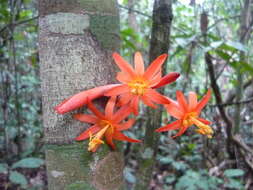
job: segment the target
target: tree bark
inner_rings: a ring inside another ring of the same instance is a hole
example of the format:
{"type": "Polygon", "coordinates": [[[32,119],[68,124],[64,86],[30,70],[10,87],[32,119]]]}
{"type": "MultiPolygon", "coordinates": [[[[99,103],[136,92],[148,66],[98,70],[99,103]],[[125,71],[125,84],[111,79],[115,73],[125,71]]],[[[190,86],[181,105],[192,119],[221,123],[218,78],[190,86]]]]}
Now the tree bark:
{"type": "Polygon", "coordinates": [[[46,148],[46,161],[49,190],[81,189],[112,190],[121,189],[123,178],[122,172],[123,168],[123,159],[121,153],[117,152],[110,152],[106,146],[102,146],[96,153],[91,153],[87,151],[87,142],[81,143],[75,143],[74,138],[81,132],[85,130],[88,126],[72,119],[72,114],[58,115],[54,112],[53,107],[68,97],[83,90],[106,84],[112,83],[114,79],[115,68],[113,66],[111,56],[113,51],[118,50],[119,46],[119,19],[116,1],[112,0],[101,1],[97,0],[39,0],[39,43],[41,84],[43,103],[43,118],[46,148]]]}
{"type": "MultiPolygon", "coordinates": [[[[159,135],[153,131],[161,126],[162,115],[162,111],[161,106],[156,110],[148,108],[147,117],[147,122],[145,126],[145,134],[144,141],[140,158],[139,163],[139,168],[137,176],[138,178],[138,182],[135,189],[139,190],[148,189],[150,182],[152,178],[153,169],[155,164],[155,160],[158,147],[159,135]]],[[[172,11],[172,0],[157,0],[154,2],[153,13],[153,21],[150,45],[149,56],[149,62],[151,63],[155,58],[164,53],[168,53],[169,46],[169,42],[170,30],[173,16],[172,11]]],[[[164,72],[166,68],[166,64],[164,64],[163,70],[164,72]]],[[[164,92],[161,89],[160,92],[164,92]]]]}

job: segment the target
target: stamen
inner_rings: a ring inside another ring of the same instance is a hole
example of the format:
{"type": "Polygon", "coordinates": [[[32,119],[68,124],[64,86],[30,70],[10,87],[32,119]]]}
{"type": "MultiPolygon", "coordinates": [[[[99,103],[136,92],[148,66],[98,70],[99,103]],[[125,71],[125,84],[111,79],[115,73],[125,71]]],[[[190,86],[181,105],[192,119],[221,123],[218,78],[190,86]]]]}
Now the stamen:
{"type": "Polygon", "coordinates": [[[131,89],[130,92],[135,95],[142,95],[144,94],[146,89],[148,86],[148,84],[143,80],[135,80],[132,82],[128,83],[128,85],[131,89]]]}
{"type": "Polygon", "coordinates": [[[108,125],[106,126],[95,135],[93,137],[91,133],[89,133],[90,137],[90,141],[88,145],[88,151],[90,151],[95,152],[98,147],[100,144],[104,144],[104,141],[100,139],[104,136],[104,134],[106,131],[110,126],[111,125],[108,125]]]}
{"type": "Polygon", "coordinates": [[[211,127],[207,125],[206,125],[195,118],[194,117],[190,117],[190,120],[199,128],[195,131],[200,134],[205,135],[209,138],[212,138],[213,131],[211,127]]]}

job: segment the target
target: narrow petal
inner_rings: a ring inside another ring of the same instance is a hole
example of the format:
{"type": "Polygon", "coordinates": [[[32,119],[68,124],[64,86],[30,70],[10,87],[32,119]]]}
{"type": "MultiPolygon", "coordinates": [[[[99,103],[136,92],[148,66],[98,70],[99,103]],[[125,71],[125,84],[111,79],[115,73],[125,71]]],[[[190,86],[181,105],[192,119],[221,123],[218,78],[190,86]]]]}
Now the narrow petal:
{"type": "Polygon", "coordinates": [[[122,71],[126,73],[132,77],[136,76],[135,75],[135,73],[131,65],[126,62],[118,53],[113,53],[113,57],[115,62],[121,70],[122,71]]]}
{"type": "Polygon", "coordinates": [[[126,84],[127,83],[128,83],[132,80],[130,76],[127,74],[123,72],[118,72],[116,78],[116,79],[122,83],[126,84]]]}
{"type": "Polygon", "coordinates": [[[137,75],[142,76],[144,73],[144,64],[142,56],[140,52],[136,52],[134,58],[135,67],[135,71],[137,75]]]}
{"type": "Polygon", "coordinates": [[[118,86],[111,89],[105,93],[105,96],[115,96],[125,93],[129,92],[129,88],[128,86],[123,84],[123,85],[118,86]]]}
{"type": "Polygon", "coordinates": [[[160,81],[160,82],[153,86],[151,87],[154,88],[159,88],[171,83],[177,80],[177,79],[180,75],[180,74],[176,72],[172,72],[168,74],[163,77],[160,81]]]}
{"type": "Polygon", "coordinates": [[[177,134],[172,137],[173,138],[175,138],[182,135],[184,132],[185,134],[185,131],[189,128],[186,126],[182,126],[177,134]]]}
{"type": "Polygon", "coordinates": [[[161,69],[157,74],[153,76],[151,80],[149,80],[149,86],[152,87],[159,83],[162,78],[162,76],[161,69]]]}
{"type": "Polygon", "coordinates": [[[91,101],[88,101],[88,107],[98,118],[103,119],[105,118],[103,114],[93,105],[91,101]]]}
{"type": "Polygon", "coordinates": [[[113,85],[108,85],[102,86],[87,90],[81,92],[65,100],[54,108],[58,114],[63,114],[79,108],[87,104],[87,98],[89,98],[89,100],[92,100],[97,98],[103,96],[106,91],[115,87],[119,86],[119,84],[111,84],[113,85]]]}
{"type": "Polygon", "coordinates": [[[118,100],[118,105],[121,106],[128,104],[133,97],[134,96],[130,93],[127,93],[120,95],[119,102],[118,100]]]}
{"type": "Polygon", "coordinates": [[[200,112],[205,106],[211,97],[211,89],[209,89],[207,93],[200,101],[197,105],[197,107],[195,108],[197,112],[200,112]]]}
{"type": "Polygon", "coordinates": [[[157,107],[150,99],[150,98],[145,95],[141,96],[141,99],[145,105],[146,104],[148,106],[153,108],[156,109],[157,107]]]}
{"type": "Polygon", "coordinates": [[[165,131],[179,129],[181,127],[182,121],[183,120],[177,120],[165,126],[159,128],[154,131],[158,132],[164,132],[165,131]]]}
{"type": "Polygon", "coordinates": [[[117,130],[119,131],[126,130],[132,127],[132,126],[135,122],[135,119],[129,119],[128,121],[119,125],[117,125],[117,130]]]}
{"type": "Polygon", "coordinates": [[[151,100],[156,103],[161,104],[170,104],[170,102],[168,98],[164,96],[152,89],[147,89],[145,95],[151,100]]]}
{"type": "Polygon", "coordinates": [[[74,139],[78,141],[84,140],[90,137],[90,134],[94,134],[98,132],[101,128],[97,125],[94,125],[92,126],[83,132],[77,137],[74,139]]]}
{"type": "Polygon", "coordinates": [[[139,96],[136,96],[131,100],[130,105],[133,110],[133,113],[137,116],[139,112],[138,113],[139,101],[139,96]]]}
{"type": "Polygon", "coordinates": [[[124,135],[124,134],[118,131],[115,131],[114,134],[113,138],[117,140],[124,141],[126,141],[136,143],[141,142],[141,141],[137,139],[133,139],[124,135]]]}
{"type": "Polygon", "coordinates": [[[167,54],[163,54],[161,55],[154,60],[147,69],[145,73],[144,72],[144,77],[150,80],[156,73],[160,68],[161,70],[161,67],[165,61],[167,57],[167,54]]]}
{"type": "Polygon", "coordinates": [[[169,104],[164,106],[166,107],[168,113],[172,116],[178,119],[181,119],[183,117],[183,113],[180,109],[179,107],[174,104],[169,104]]]}
{"type": "Polygon", "coordinates": [[[188,105],[186,100],[182,92],[180,91],[176,91],[176,94],[177,100],[179,104],[179,105],[182,109],[183,110],[185,111],[183,112],[187,112],[188,108],[188,105]]]}
{"type": "Polygon", "coordinates": [[[112,96],[108,101],[105,108],[105,116],[108,118],[112,118],[113,113],[116,100],[116,96],[112,96]]]}
{"type": "Polygon", "coordinates": [[[75,114],[73,117],[73,118],[82,122],[90,123],[94,123],[93,124],[97,122],[98,121],[97,117],[93,115],[83,114],[75,114]]]}
{"type": "Polygon", "coordinates": [[[128,116],[131,114],[132,110],[132,108],[128,105],[124,105],[126,106],[122,106],[114,115],[112,119],[115,123],[118,123],[123,120],[128,116]]]}
{"type": "Polygon", "coordinates": [[[107,144],[114,150],[116,149],[114,148],[116,148],[114,143],[113,142],[113,137],[111,133],[105,133],[105,139],[107,144]]]}
{"type": "Polygon", "coordinates": [[[189,111],[193,111],[194,109],[197,105],[197,96],[195,92],[189,92],[188,98],[189,106],[189,111]]]}
{"type": "Polygon", "coordinates": [[[207,125],[211,125],[213,123],[210,121],[206,120],[202,118],[198,118],[196,119],[203,123],[207,125]]]}

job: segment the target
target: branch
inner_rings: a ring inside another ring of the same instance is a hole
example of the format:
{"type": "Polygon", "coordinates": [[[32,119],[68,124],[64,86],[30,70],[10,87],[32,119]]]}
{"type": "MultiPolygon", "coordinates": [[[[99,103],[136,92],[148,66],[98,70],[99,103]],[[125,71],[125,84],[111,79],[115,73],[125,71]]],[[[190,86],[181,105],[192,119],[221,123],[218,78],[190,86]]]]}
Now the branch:
{"type": "Polygon", "coordinates": [[[140,11],[127,7],[119,4],[119,6],[118,4],[119,8],[125,9],[131,12],[134,12],[140,15],[147,17],[151,19],[153,17],[149,15],[140,11]]]}
{"type": "Polygon", "coordinates": [[[210,105],[211,107],[224,106],[222,107],[226,106],[230,106],[234,105],[243,104],[249,103],[253,101],[253,98],[249,98],[249,99],[237,102],[233,102],[220,104],[210,105]]]}

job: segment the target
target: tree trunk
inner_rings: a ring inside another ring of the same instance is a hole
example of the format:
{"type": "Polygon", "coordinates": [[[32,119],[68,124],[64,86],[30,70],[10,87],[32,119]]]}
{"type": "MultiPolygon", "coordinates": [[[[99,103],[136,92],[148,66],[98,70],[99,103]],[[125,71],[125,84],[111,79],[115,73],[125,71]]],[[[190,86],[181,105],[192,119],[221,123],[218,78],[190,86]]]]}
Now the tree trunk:
{"type": "Polygon", "coordinates": [[[95,0],[39,0],[39,43],[41,84],[43,101],[43,117],[46,148],[46,161],[48,180],[48,190],[79,189],[114,190],[121,188],[123,180],[122,169],[123,171],[123,160],[122,155],[118,152],[110,152],[106,146],[102,146],[96,153],[91,153],[87,151],[87,142],[81,143],[75,143],[74,138],[81,132],[85,130],[88,126],[72,119],[72,114],[59,115],[54,112],[53,107],[68,97],[80,91],[102,85],[113,83],[115,70],[112,64],[111,56],[113,51],[118,50],[119,46],[119,18],[115,0],[110,0],[103,1],[95,0]]]}
{"type": "MultiPolygon", "coordinates": [[[[161,127],[162,111],[161,106],[156,110],[148,108],[147,116],[148,118],[145,128],[146,129],[143,146],[143,149],[141,153],[141,157],[139,161],[139,168],[137,176],[138,178],[138,182],[136,186],[136,190],[141,190],[148,189],[150,182],[152,178],[153,169],[155,164],[156,153],[158,148],[159,135],[153,131],[157,128],[161,127]]],[[[153,15],[153,21],[149,55],[149,62],[151,63],[155,58],[164,53],[168,53],[169,45],[169,40],[171,24],[173,16],[172,11],[172,0],[157,0],[154,2],[153,15]]],[[[165,71],[166,65],[164,64],[163,70],[165,71]]]]}

